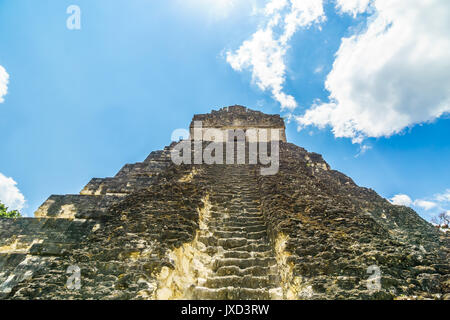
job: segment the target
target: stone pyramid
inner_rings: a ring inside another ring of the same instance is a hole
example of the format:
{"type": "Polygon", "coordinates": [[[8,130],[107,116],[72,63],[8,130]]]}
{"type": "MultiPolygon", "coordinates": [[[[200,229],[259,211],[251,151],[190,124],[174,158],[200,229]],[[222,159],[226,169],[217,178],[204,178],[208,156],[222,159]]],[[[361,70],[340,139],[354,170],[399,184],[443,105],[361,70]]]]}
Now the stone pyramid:
{"type": "MultiPolygon", "coordinates": [[[[393,205],[370,189],[359,187],[347,176],[331,168],[320,156],[286,141],[284,120],[277,115],[269,115],[240,106],[231,106],[203,115],[195,115],[190,128],[192,139],[195,123],[201,122],[203,133],[210,128],[222,130],[278,130],[277,139],[268,138],[269,148],[276,143],[279,156],[277,173],[262,176],[263,163],[251,164],[247,155],[243,163],[225,164],[176,164],[171,160],[176,141],[162,150],[153,152],[142,162],[126,165],[112,178],[92,179],[78,195],[51,196],[35,213],[35,218],[0,219],[0,299],[11,299],[429,299],[450,299],[449,238],[420,217],[410,208],[393,205]]],[[[244,141],[244,146],[250,150],[251,141],[244,141]]]]}

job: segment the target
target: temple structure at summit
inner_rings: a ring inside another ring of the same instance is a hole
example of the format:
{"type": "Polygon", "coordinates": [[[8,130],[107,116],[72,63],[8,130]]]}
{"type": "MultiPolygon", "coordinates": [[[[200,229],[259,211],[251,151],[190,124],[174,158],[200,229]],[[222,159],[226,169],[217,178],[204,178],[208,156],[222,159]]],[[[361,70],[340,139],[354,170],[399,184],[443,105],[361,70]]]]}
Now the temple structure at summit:
{"type": "Polygon", "coordinates": [[[223,141],[227,141],[235,137],[230,135],[241,130],[245,134],[249,130],[254,130],[255,135],[259,141],[261,138],[260,130],[265,132],[264,140],[270,141],[275,140],[286,142],[285,126],[284,121],[279,115],[270,115],[257,111],[252,110],[242,106],[231,106],[206,114],[194,115],[193,119],[190,126],[190,137],[194,139],[194,127],[196,123],[200,124],[202,133],[203,133],[209,129],[217,129],[223,131],[224,134],[223,141]],[[276,135],[272,133],[276,131],[276,135]]]}

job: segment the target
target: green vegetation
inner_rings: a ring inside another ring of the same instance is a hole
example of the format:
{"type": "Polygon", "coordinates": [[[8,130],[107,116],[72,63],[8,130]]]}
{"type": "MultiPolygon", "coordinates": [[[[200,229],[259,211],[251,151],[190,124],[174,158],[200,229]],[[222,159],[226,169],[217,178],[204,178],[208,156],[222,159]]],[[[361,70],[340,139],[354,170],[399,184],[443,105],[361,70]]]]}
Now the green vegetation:
{"type": "Polygon", "coordinates": [[[4,204],[0,202],[0,218],[16,218],[21,217],[21,214],[16,210],[8,211],[8,209],[4,204]]]}

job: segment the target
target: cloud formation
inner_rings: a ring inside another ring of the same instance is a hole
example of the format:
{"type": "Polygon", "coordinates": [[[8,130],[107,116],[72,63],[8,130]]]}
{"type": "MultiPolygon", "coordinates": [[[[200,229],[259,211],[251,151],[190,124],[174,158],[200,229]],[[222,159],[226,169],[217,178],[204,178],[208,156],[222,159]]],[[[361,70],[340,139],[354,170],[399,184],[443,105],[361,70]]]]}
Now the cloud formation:
{"type": "Polygon", "coordinates": [[[448,189],[444,192],[424,199],[420,199],[412,200],[408,195],[404,194],[398,194],[393,197],[389,200],[392,204],[397,205],[407,206],[426,213],[430,217],[436,216],[443,212],[450,214],[450,189],[448,189]]]}
{"type": "Polygon", "coordinates": [[[284,87],[286,72],[285,56],[289,46],[289,42],[296,31],[300,28],[307,28],[314,24],[325,20],[322,0],[270,0],[262,11],[263,23],[259,29],[234,52],[228,51],[226,54],[226,59],[233,69],[237,71],[249,70],[252,74],[252,81],[263,91],[270,91],[274,99],[280,103],[282,110],[287,109],[292,110],[297,107],[297,103],[294,97],[285,93],[284,87]]]}
{"type": "Polygon", "coordinates": [[[340,12],[345,13],[349,13],[355,16],[358,14],[365,12],[369,6],[371,0],[337,0],[336,3],[336,7],[340,12]]]}
{"type": "Polygon", "coordinates": [[[389,200],[392,204],[397,205],[399,205],[411,207],[417,207],[423,209],[427,211],[439,207],[437,203],[429,200],[419,199],[413,201],[408,195],[402,194],[398,194],[389,200]]]}
{"type": "Polygon", "coordinates": [[[413,202],[411,198],[407,195],[403,194],[400,194],[396,195],[392,198],[390,200],[391,203],[395,205],[410,206],[411,206],[413,202]]]}
{"type": "Polygon", "coordinates": [[[301,116],[295,117],[300,129],[312,125],[321,128],[330,126],[335,136],[351,138],[355,143],[359,143],[366,137],[388,137],[416,124],[431,121],[450,111],[450,39],[448,35],[450,28],[450,1],[432,0],[372,0],[337,0],[337,8],[342,12],[354,15],[369,10],[374,12],[368,23],[367,29],[348,38],[343,38],[331,71],[327,77],[325,85],[330,94],[328,103],[318,103],[314,105],[301,116]]]}
{"type": "Polygon", "coordinates": [[[5,68],[0,65],[0,103],[3,103],[4,101],[4,96],[7,94],[8,90],[9,74],[6,72],[5,68]]]}
{"type": "Polygon", "coordinates": [[[435,197],[436,200],[440,202],[449,202],[450,204],[450,189],[447,189],[444,193],[440,194],[437,194],[435,197]]]}
{"type": "Polygon", "coordinates": [[[420,199],[413,202],[414,206],[416,206],[428,211],[429,210],[430,210],[437,207],[437,204],[435,202],[424,200],[420,200],[420,199]]]}
{"type": "Polygon", "coordinates": [[[19,211],[23,209],[26,201],[24,196],[17,187],[17,182],[12,179],[12,178],[4,176],[1,172],[0,175],[0,201],[4,204],[11,210],[19,210],[19,211]]]}

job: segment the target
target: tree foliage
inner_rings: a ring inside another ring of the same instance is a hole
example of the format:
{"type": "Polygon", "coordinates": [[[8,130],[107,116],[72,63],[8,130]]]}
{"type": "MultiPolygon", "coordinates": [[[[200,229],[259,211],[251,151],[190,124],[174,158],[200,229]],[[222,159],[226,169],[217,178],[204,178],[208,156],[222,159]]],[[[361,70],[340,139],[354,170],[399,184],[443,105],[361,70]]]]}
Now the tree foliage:
{"type": "Polygon", "coordinates": [[[2,203],[0,201],[0,218],[16,218],[21,217],[21,215],[19,211],[15,210],[8,211],[8,207],[7,207],[2,203]]]}

